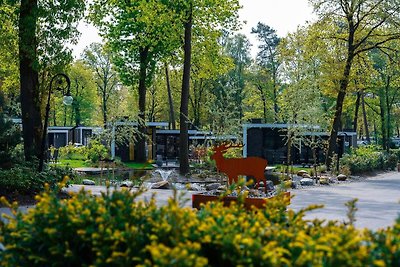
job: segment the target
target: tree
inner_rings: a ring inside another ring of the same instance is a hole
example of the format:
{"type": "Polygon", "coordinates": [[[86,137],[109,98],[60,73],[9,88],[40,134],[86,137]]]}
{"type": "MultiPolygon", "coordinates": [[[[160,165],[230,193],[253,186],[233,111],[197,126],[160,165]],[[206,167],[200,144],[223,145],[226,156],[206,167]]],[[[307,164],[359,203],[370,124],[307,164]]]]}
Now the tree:
{"type": "Polygon", "coordinates": [[[200,129],[205,125],[205,119],[210,108],[210,104],[212,97],[212,90],[210,90],[214,84],[214,80],[226,74],[234,67],[232,58],[225,53],[224,49],[218,41],[220,34],[219,32],[214,34],[216,36],[210,36],[207,38],[197,38],[195,37],[193,47],[193,55],[191,77],[191,90],[189,96],[192,117],[194,126],[200,129]]]}
{"type": "Polygon", "coordinates": [[[251,84],[247,88],[245,103],[246,109],[244,116],[244,120],[248,119],[257,118],[263,118],[264,123],[276,121],[275,116],[273,93],[271,89],[271,82],[270,75],[267,69],[263,68],[257,64],[253,64],[248,74],[248,83],[251,84]],[[269,114],[273,114],[272,116],[269,114]]]}
{"type": "Polygon", "coordinates": [[[4,93],[4,100],[7,104],[4,108],[4,112],[14,116],[20,116],[20,108],[18,104],[19,77],[18,58],[14,55],[18,54],[18,43],[17,20],[17,5],[8,3],[7,2],[0,5],[0,21],[2,22],[0,26],[0,62],[4,62],[7,64],[0,64],[0,91],[4,93]]]}
{"type": "Polygon", "coordinates": [[[191,63],[192,43],[192,36],[193,14],[193,6],[192,1],[188,1],[190,2],[188,8],[186,12],[186,17],[184,20],[184,48],[183,46],[184,54],[183,74],[182,81],[181,98],[180,113],[180,125],[179,154],[180,158],[179,159],[180,166],[179,170],[180,174],[184,175],[189,172],[188,147],[188,104],[189,100],[190,80],[191,63]]]}
{"type": "Polygon", "coordinates": [[[74,40],[77,36],[76,26],[78,22],[83,14],[84,6],[84,1],[78,0],[70,0],[66,3],[63,1],[44,1],[39,3],[37,0],[21,0],[19,8],[18,35],[19,53],[20,92],[23,132],[25,159],[29,161],[40,154],[41,133],[42,129],[40,104],[41,102],[39,78],[39,72],[43,65],[56,59],[60,52],[71,54],[70,50],[65,49],[65,42],[74,40]]]}
{"type": "Polygon", "coordinates": [[[86,64],[93,70],[98,93],[100,97],[101,101],[101,109],[103,118],[103,122],[104,128],[107,128],[108,118],[109,105],[108,104],[111,96],[117,93],[117,85],[119,81],[115,70],[111,61],[111,51],[105,47],[98,43],[92,43],[89,47],[84,50],[83,55],[83,59],[86,64]]]}
{"type": "Polygon", "coordinates": [[[357,56],[363,56],[364,53],[373,49],[387,50],[386,43],[396,39],[400,38],[400,32],[397,27],[399,20],[398,13],[400,9],[400,3],[396,0],[355,0],[351,1],[343,0],[310,0],[319,16],[319,23],[324,24],[329,23],[337,25],[335,32],[329,32],[323,38],[332,38],[343,43],[342,49],[346,51],[341,70],[341,75],[336,100],[336,107],[331,129],[326,160],[326,165],[330,166],[333,154],[337,151],[337,136],[340,129],[343,106],[349,83],[353,62],[357,56]],[[383,28],[391,30],[382,32],[383,28]]]}
{"type": "Polygon", "coordinates": [[[96,125],[95,119],[96,111],[96,106],[98,105],[99,99],[97,92],[98,87],[96,85],[92,70],[85,65],[83,61],[79,60],[74,62],[71,66],[69,72],[69,76],[71,80],[71,93],[74,99],[72,106],[72,112],[70,118],[70,125],[96,125]]]}
{"type": "Polygon", "coordinates": [[[281,66],[285,88],[279,96],[278,101],[280,108],[280,120],[287,124],[287,128],[285,133],[287,145],[287,165],[292,164],[292,147],[303,143],[311,148],[315,165],[317,160],[316,149],[322,145],[315,132],[322,132],[326,125],[326,114],[323,110],[323,99],[319,83],[321,74],[318,53],[309,47],[311,34],[309,34],[310,28],[299,28],[297,31],[282,39],[279,48],[279,59],[281,66]]]}
{"type": "Polygon", "coordinates": [[[398,93],[400,89],[399,83],[400,81],[400,70],[398,64],[400,50],[399,52],[394,45],[392,46],[392,50],[382,54],[379,50],[374,50],[370,53],[373,63],[373,67],[376,72],[375,79],[373,80],[374,90],[379,100],[379,111],[377,111],[381,120],[382,144],[382,148],[389,151],[393,131],[392,122],[392,116],[394,105],[400,101],[398,93]]]}
{"type": "MultiPolygon", "coordinates": [[[[251,33],[256,34],[258,39],[262,43],[258,46],[260,50],[257,55],[257,63],[263,68],[270,74],[270,81],[266,80],[265,83],[271,85],[273,94],[274,113],[275,117],[275,122],[277,122],[278,114],[278,106],[277,102],[278,94],[278,71],[280,63],[278,58],[279,56],[278,47],[280,40],[277,35],[275,30],[269,26],[263,23],[259,22],[256,28],[252,28],[251,33]]],[[[262,98],[266,98],[264,91],[259,86],[260,94],[262,94],[262,98]]]]}
{"type": "Polygon", "coordinates": [[[226,75],[227,80],[225,82],[225,86],[231,88],[233,96],[234,104],[237,108],[239,119],[243,118],[243,104],[245,84],[245,73],[251,62],[250,53],[250,43],[246,36],[241,34],[237,34],[232,38],[228,38],[225,46],[227,55],[228,55],[232,58],[234,65],[233,69],[226,75]]]}
{"type": "Polygon", "coordinates": [[[20,89],[21,107],[23,130],[25,160],[30,161],[33,159],[34,155],[39,156],[40,152],[38,150],[40,146],[41,130],[42,129],[39,101],[39,82],[37,62],[37,46],[36,29],[38,21],[37,13],[37,1],[21,0],[19,16],[19,58],[20,80],[20,89]]]}
{"type": "MultiPolygon", "coordinates": [[[[232,67],[226,74],[220,75],[220,77],[214,81],[214,85],[212,89],[215,96],[215,107],[219,107],[223,110],[225,110],[225,117],[228,113],[230,118],[235,118],[236,123],[240,124],[244,113],[243,108],[243,101],[245,97],[246,72],[251,62],[250,55],[250,44],[245,35],[238,34],[232,37],[223,36],[221,40],[226,56],[230,58],[232,62],[232,67]]],[[[217,126],[223,127],[222,124],[217,126]]],[[[214,116],[215,119],[218,116],[214,116]]],[[[224,118],[219,118],[224,120],[224,118]]],[[[218,113],[213,114],[217,115],[218,113]]]]}
{"type": "Polygon", "coordinates": [[[100,29],[113,52],[113,60],[124,83],[130,86],[136,78],[138,82],[139,101],[138,102],[139,110],[138,127],[140,134],[137,143],[137,154],[136,161],[146,162],[145,145],[146,128],[145,125],[146,103],[146,91],[152,80],[156,63],[162,58],[178,47],[180,41],[177,37],[177,30],[181,25],[179,16],[172,7],[172,2],[156,0],[152,1],[109,1],[95,0],[91,7],[91,19],[100,29]],[[113,19],[109,20],[109,14],[113,14],[113,19]]]}
{"type": "Polygon", "coordinates": [[[181,11],[184,28],[184,66],[182,82],[180,117],[180,174],[187,174],[189,170],[188,153],[188,107],[189,101],[190,79],[192,36],[192,27],[194,27],[199,34],[198,37],[206,38],[210,32],[216,32],[218,28],[234,28],[236,25],[237,11],[239,7],[239,4],[237,0],[224,0],[226,1],[216,0],[207,1],[201,0],[191,0],[187,1],[177,2],[177,10],[181,11]]]}
{"type": "Polygon", "coordinates": [[[169,128],[176,129],[175,111],[174,110],[173,100],[171,86],[169,71],[169,68],[167,64],[165,64],[165,75],[167,90],[168,95],[169,113],[169,128]]]}

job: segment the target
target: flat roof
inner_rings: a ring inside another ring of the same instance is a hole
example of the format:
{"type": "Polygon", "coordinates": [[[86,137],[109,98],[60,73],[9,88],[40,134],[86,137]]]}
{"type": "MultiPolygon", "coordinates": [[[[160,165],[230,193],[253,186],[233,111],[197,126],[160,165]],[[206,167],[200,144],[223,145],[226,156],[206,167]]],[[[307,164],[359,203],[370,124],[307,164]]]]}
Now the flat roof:
{"type": "MultiPolygon", "coordinates": [[[[146,122],[145,125],[151,127],[168,127],[168,122],[146,122]]],[[[137,126],[138,124],[138,122],[123,121],[119,121],[114,123],[110,123],[108,124],[112,126],[114,125],[118,126],[122,125],[137,126]]]]}
{"type": "Polygon", "coordinates": [[[312,125],[296,124],[292,124],[274,123],[250,123],[248,124],[243,124],[243,128],[279,128],[298,127],[305,128],[320,129],[320,126],[316,125],[312,125]]]}

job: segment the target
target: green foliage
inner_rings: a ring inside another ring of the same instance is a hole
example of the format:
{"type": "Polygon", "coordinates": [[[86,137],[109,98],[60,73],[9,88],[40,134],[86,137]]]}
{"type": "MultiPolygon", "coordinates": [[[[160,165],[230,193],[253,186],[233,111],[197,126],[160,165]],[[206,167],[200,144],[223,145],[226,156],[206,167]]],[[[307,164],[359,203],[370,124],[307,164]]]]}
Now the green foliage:
{"type": "Polygon", "coordinates": [[[2,1],[0,5],[0,19],[1,23],[0,28],[0,61],[7,64],[0,64],[0,91],[5,92],[8,96],[10,92],[13,94],[17,93],[18,83],[18,57],[14,56],[18,53],[18,51],[17,18],[18,20],[17,11],[17,3],[10,3],[16,1],[2,1]]]}
{"type": "MultiPolygon", "coordinates": [[[[72,160],[70,159],[77,160],[82,160],[87,159],[86,154],[87,154],[87,150],[88,148],[84,146],[78,147],[75,146],[71,143],[70,142],[67,146],[61,147],[57,150],[59,150],[59,157],[62,159],[67,159],[72,160]]],[[[54,148],[50,148],[50,152],[51,150],[53,154],[54,152],[54,148]]]]}
{"type": "Polygon", "coordinates": [[[87,159],[91,161],[93,163],[97,162],[100,160],[105,159],[109,157],[109,152],[107,148],[97,140],[91,140],[86,150],[86,155],[87,159]]]}
{"type": "Polygon", "coordinates": [[[393,151],[389,153],[380,150],[375,146],[362,146],[358,148],[351,150],[349,154],[345,154],[340,160],[341,168],[345,167],[349,169],[352,174],[357,174],[371,171],[391,169],[395,169],[399,158],[396,153],[398,151],[393,151]]]}
{"type": "Polygon", "coordinates": [[[60,157],[63,159],[72,160],[88,160],[93,163],[97,163],[98,161],[109,157],[109,152],[107,148],[99,141],[94,139],[95,140],[91,140],[88,146],[75,147],[74,145],[70,144],[66,146],[59,148],[60,157]]]}
{"type": "MultiPolygon", "coordinates": [[[[101,125],[100,121],[99,102],[99,98],[97,94],[96,85],[92,70],[81,61],[75,61],[71,66],[68,72],[71,82],[71,93],[74,99],[72,105],[71,112],[64,113],[63,115],[68,116],[67,121],[68,125],[101,125]]],[[[56,106],[65,108],[64,107],[61,96],[57,105],[56,106]]]]}
{"type": "MultiPolygon", "coordinates": [[[[76,43],[79,36],[79,32],[77,29],[78,22],[82,19],[85,8],[85,1],[81,0],[70,0],[66,1],[57,0],[53,1],[40,1],[39,8],[32,13],[38,16],[38,25],[35,32],[38,40],[38,54],[40,57],[39,62],[43,70],[56,70],[62,68],[72,61],[71,49],[65,45],[68,42],[74,44],[76,43]]],[[[33,23],[30,19],[29,22],[33,23]]],[[[37,25],[31,25],[34,27],[37,25]]]]}
{"type": "Polygon", "coordinates": [[[51,167],[51,168],[40,173],[37,172],[35,166],[25,165],[20,165],[12,168],[8,170],[0,170],[0,195],[16,194],[17,195],[27,195],[32,196],[42,191],[46,182],[53,189],[56,183],[62,181],[64,176],[69,176],[72,180],[75,177],[72,171],[72,169],[68,168],[51,167]]]}
{"type": "Polygon", "coordinates": [[[5,167],[11,167],[12,159],[12,153],[17,144],[21,143],[21,132],[18,125],[14,125],[12,121],[6,119],[1,111],[1,106],[0,109],[0,168],[5,167]]]}
{"type": "Polygon", "coordinates": [[[119,82],[117,74],[111,61],[112,59],[112,51],[105,46],[99,43],[93,43],[83,51],[83,62],[88,66],[89,66],[93,73],[93,79],[97,86],[97,92],[100,99],[99,104],[101,111],[103,125],[107,124],[110,117],[112,117],[116,115],[111,104],[113,104],[119,108],[121,108],[121,103],[120,89],[117,84],[119,82]]]}
{"type": "Polygon", "coordinates": [[[310,220],[305,219],[306,213],[320,206],[314,206],[295,212],[287,207],[288,203],[280,197],[269,201],[265,209],[247,211],[240,202],[224,208],[220,202],[207,203],[200,211],[180,207],[181,200],[178,196],[168,201],[167,206],[157,207],[154,200],[145,202],[137,199],[140,192],[110,190],[95,198],[83,190],[68,199],[60,200],[54,193],[46,192],[37,198],[39,202],[36,207],[28,210],[26,214],[18,213],[14,207],[16,216],[9,219],[8,223],[0,222],[0,241],[6,247],[5,251],[0,251],[0,262],[2,266],[134,266],[340,266],[397,266],[400,260],[400,220],[390,227],[375,232],[353,228],[355,201],[348,203],[350,222],[324,221],[316,219],[310,220]]]}

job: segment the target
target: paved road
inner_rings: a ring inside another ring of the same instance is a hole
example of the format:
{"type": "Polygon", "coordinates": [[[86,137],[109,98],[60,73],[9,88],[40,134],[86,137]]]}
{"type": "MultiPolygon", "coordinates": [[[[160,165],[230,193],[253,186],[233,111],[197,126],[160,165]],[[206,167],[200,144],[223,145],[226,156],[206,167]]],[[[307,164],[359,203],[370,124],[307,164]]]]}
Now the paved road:
{"type": "MultiPolygon", "coordinates": [[[[312,204],[324,204],[325,208],[309,212],[306,218],[316,218],[342,221],[346,219],[346,213],[347,209],[344,204],[348,201],[357,198],[359,199],[357,203],[358,212],[356,214],[356,226],[364,228],[375,229],[386,227],[392,225],[400,213],[400,173],[394,172],[389,172],[369,178],[365,181],[352,183],[319,187],[314,187],[291,191],[295,196],[292,200],[290,208],[297,210],[304,208],[312,204]]],[[[156,194],[157,205],[166,205],[168,198],[172,196],[172,190],[150,190],[141,197],[148,200],[154,192],[156,194]]],[[[98,186],[84,186],[96,196],[106,188],[98,186]]],[[[184,206],[191,206],[191,195],[195,192],[186,192],[184,197],[188,200],[184,206]]],[[[77,191],[83,186],[74,186],[67,189],[70,191],[77,191]]],[[[3,208],[0,213],[7,213],[7,210],[3,208]]],[[[21,208],[26,210],[26,207],[21,208]]]]}
{"type": "Polygon", "coordinates": [[[344,204],[348,201],[358,197],[357,206],[358,210],[356,214],[356,226],[364,228],[375,229],[386,227],[392,225],[398,217],[400,213],[400,173],[396,172],[387,172],[367,179],[362,182],[358,182],[336,185],[325,187],[316,187],[305,189],[291,191],[295,196],[292,200],[291,209],[298,210],[312,204],[324,204],[326,208],[310,212],[306,218],[316,218],[338,220],[345,220],[347,209],[344,204]]]}

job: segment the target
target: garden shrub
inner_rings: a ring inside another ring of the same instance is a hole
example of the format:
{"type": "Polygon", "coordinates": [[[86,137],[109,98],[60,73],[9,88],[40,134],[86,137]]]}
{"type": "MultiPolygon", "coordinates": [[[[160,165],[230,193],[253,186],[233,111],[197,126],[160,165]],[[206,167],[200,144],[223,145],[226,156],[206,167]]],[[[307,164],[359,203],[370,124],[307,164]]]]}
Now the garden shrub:
{"type": "Polygon", "coordinates": [[[86,152],[86,158],[92,162],[93,163],[97,162],[102,159],[108,158],[109,156],[108,150],[103,144],[96,140],[91,140],[91,141],[87,147],[86,152]]]}
{"type": "Polygon", "coordinates": [[[247,211],[240,203],[227,207],[218,202],[209,203],[200,210],[180,207],[178,196],[170,200],[166,206],[157,207],[154,200],[146,202],[137,200],[138,193],[133,193],[127,190],[115,191],[108,190],[99,197],[94,197],[83,191],[73,195],[70,199],[59,200],[54,193],[48,191],[38,197],[39,203],[25,214],[15,212],[15,218],[9,218],[9,223],[0,223],[0,241],[5,247],[5,251],[0,252],[0,265],[5,267],[10,266],[211,266],[400,266],[400,220],[391,227],[378,231],[360,230],[351,225],[351,220],[346,222],[314,220],[305,220],[304,215],[315,206],[296,212],[287,208],[286,203],[280,198],[269,201],[265,209],[247,211]]]}
{"type": "Polygon", "coordinates": [[[349,154],[345,154],[340,160],[341,168],[346,167],[349,169],[352,174],[357,174],[371,171],[380,170],[395,169],[398,161],[398,157],[396,152],[392,152],[388,153],[385,151],[380,150],[375,146],[363,146],[351,150],[349,154]]]}
{"type": "MultiPolygon", "coordinates": [[[[68,159],[85,160],[86,158],[87,151],[87,147],[83,146],[79,147],[74,146],[72,143],[70,143],[66,146],[58,148],[59,150],[59,152],[60,158],[64,159],[68,159]]],[[[50,150],[55,150],[54,149],[54,148],[50,148],[50,150]]],[[[51,152],[54,153],[53,151],[51,152]]]]}
{"type": "Polygon", "coordinates": [[[91,140],[89,144],[86,146],[77,147],[70,143],[69,145],[59,148],[60,157],[63,159],[88,160],[93,163],[95,163],[102,159],[108,158],[109,154],[108,150],[103,144],[96,140],[91,140]]]}
{"type": "Polygon", "coordinates": [[[21,141],[21,131],[18,126],[14,124],[11,120],[8,120],[2,112],[0,107],[0,168],[11,168],[13,164],[13,160],[12,153],[14,149],[21,141]]]}
{"type": "Polygon", "coordinates": [[[52,189],[56,184],[62,180],[64,176],[69,176],[72,180],[75,177],[70,168],[52,167],[40,173],[36,171],[35,166],[23,165],[19,165],[14,167],[9,170],[0,170],[0,195],[8,194],[13,193],[20,195],[33,195],[43,191],[45,182],[49,185],[52,189]]]}

